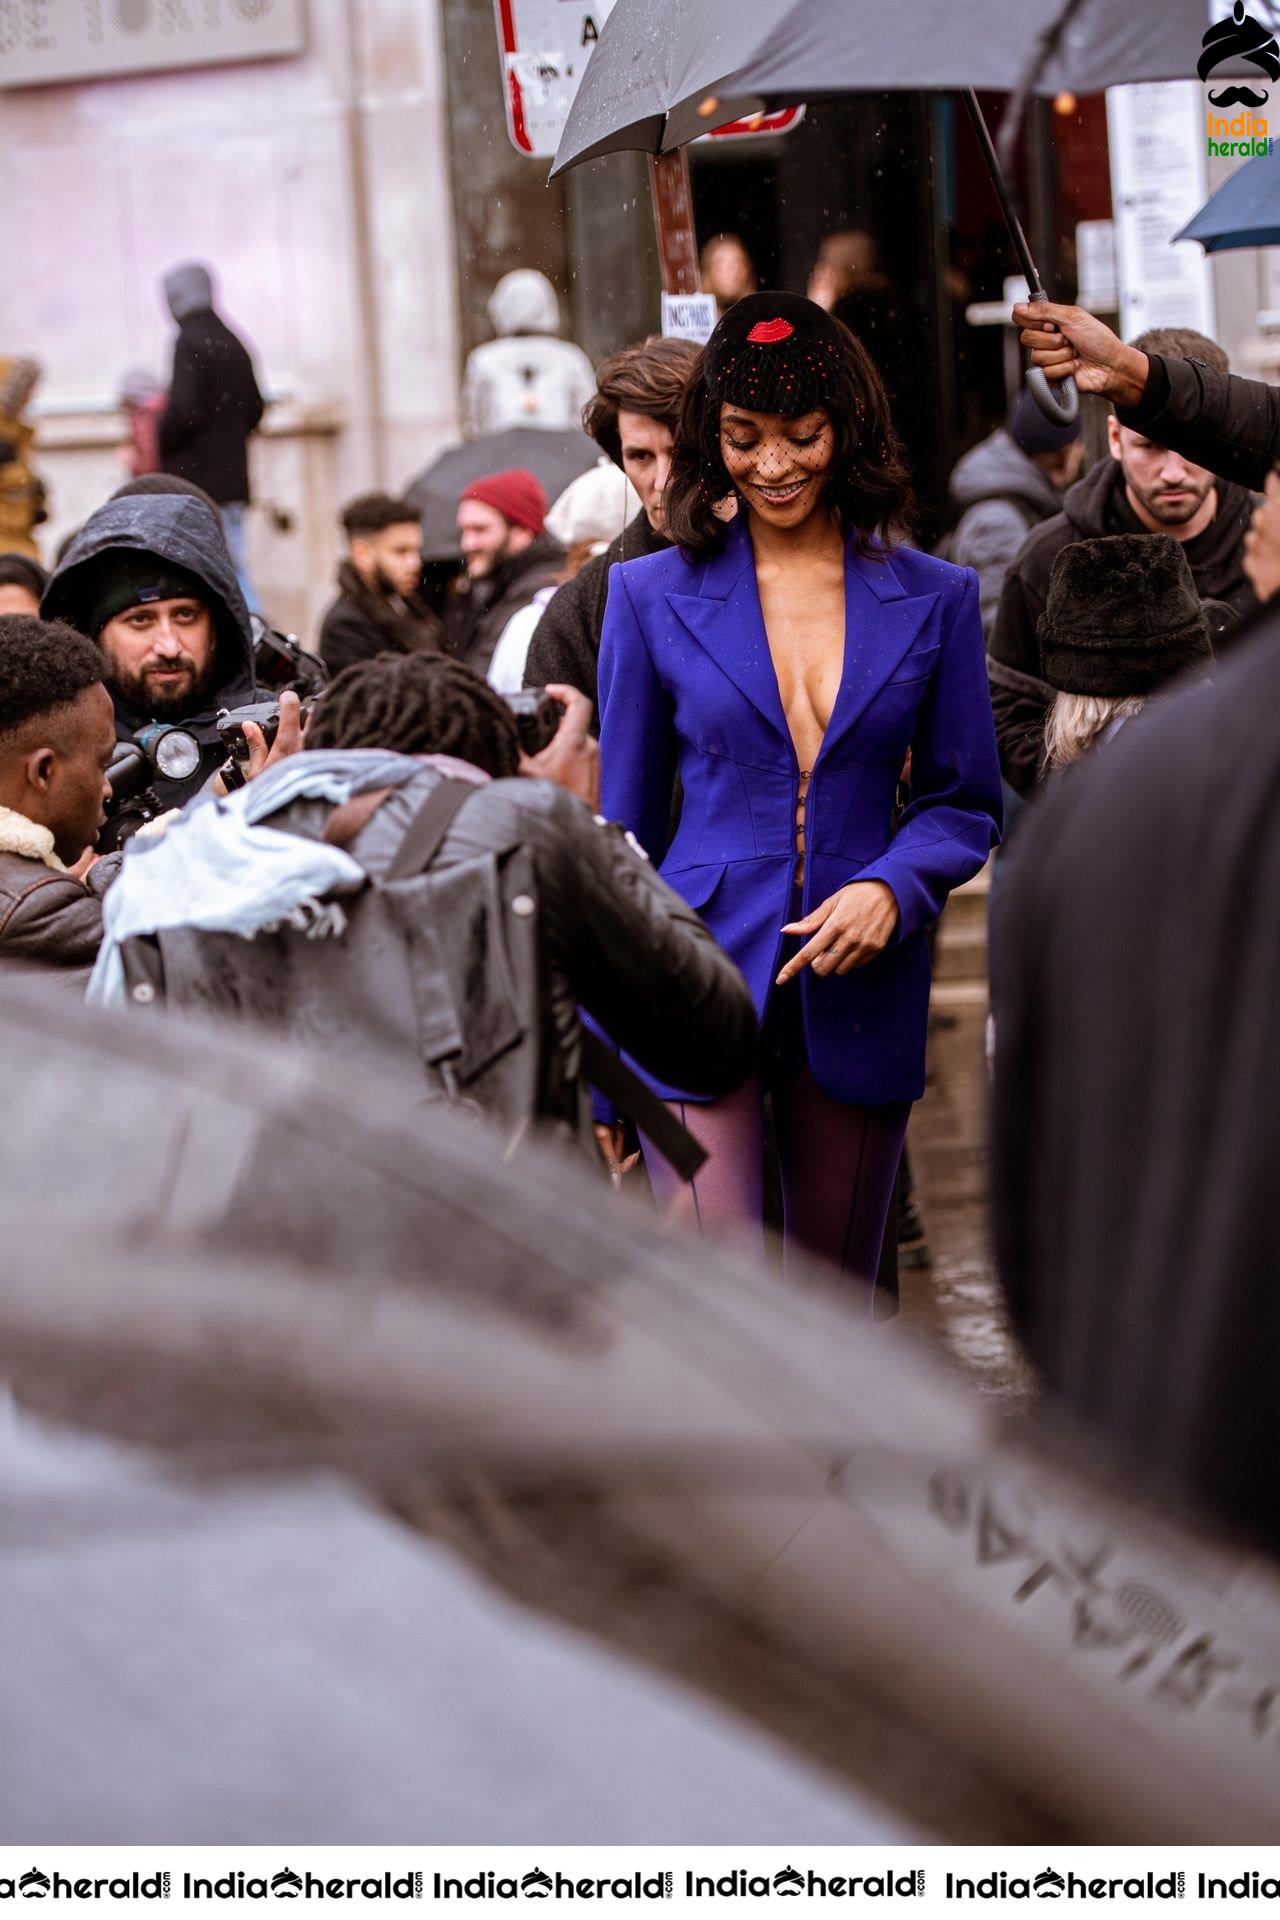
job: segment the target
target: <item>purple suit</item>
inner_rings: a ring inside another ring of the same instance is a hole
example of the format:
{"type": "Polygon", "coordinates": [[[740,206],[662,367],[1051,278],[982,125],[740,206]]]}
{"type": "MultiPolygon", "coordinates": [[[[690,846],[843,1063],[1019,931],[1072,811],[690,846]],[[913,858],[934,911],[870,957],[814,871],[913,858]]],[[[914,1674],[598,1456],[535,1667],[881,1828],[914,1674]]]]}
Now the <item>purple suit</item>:
{"type": "MultiPolygon", "coordinates": [[[[846,640],[841,685],[808,788],[804,912],[854,879],[885,881],[897,899],[901,917],[889,946],[875,961],[842,977],[800,976],[808,1057],[817,1084],[834,1099],[869,1105],[915,1100],[923,1091],[930,967],[926,932],[954,887],[979,871],[1000,831],[1000,783],[975,575],[908,548],[867,560],[846,546],[846,640]],[[908,748],[913,749],[910,803],[893,829],[894,789],[908,748]]],[[[712,559],[691,564],[676,548],[613,568],[600,656],[603,810],[632,830],[670,883],[701,916],[743,971],[763,1020],[792,907],[799,772],[766,637],[747,526],[735,520],[712,559]],[[669,832],[675,775],[683,788],[678,828],[669,832]]]]}

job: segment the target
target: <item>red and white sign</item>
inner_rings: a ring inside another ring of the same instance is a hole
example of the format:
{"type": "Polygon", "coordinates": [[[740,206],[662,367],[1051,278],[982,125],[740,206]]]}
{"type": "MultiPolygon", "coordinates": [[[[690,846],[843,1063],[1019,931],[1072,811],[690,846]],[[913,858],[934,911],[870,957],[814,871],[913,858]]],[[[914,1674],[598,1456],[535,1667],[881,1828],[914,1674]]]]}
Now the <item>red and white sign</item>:
{"type": "MultiPolygon", "coordinates": [[[[494,0],[504,75],[506,115],[510,140],[519,151],[532,156],[553,157],[582,74],[614,4],[614,0],[494,0]]],[[[718,139],[787,132],[803,118],[804,108],[799,105],[749,121],[730,123],[709,136],[718,139]]]]}

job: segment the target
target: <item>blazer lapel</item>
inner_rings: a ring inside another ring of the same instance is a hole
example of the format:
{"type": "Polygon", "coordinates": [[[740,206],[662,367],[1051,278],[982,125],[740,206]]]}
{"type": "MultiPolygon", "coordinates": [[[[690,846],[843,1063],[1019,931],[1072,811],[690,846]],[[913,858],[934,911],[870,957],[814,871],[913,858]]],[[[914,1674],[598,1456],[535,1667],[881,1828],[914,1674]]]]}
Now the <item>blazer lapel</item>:
{"type": "Polygon", "coordinates": [[[666,598],[686,629],[759,713],[789,743],[790,739],[762,615],[749,535],[740,518],[730,526],[724,545],[705,568],[699,594],[671,593],[666,598]]]}
{"type": "Polygon", "coordinates": [[[890,559],[874,560],[863,558],[848,543],[845,556],[846,626],[844,666],[840,688],[824,738],[819,760],[856,722],[903,660],[937,602],[937,593],[914,596],[905,593],[890,559]]]}

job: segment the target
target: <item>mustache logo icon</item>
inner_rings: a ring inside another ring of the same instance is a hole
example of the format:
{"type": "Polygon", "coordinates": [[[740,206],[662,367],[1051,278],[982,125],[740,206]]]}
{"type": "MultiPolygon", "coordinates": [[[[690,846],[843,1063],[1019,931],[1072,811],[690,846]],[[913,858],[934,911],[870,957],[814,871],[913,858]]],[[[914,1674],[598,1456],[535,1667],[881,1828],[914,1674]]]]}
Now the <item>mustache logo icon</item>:
{"type": "Polygon", "coordinates": [[[1232,85],[1217,93],[1210,92],[1208,97],[1212,105],[1221,110],[1239,104],[1251,109],[1257,109],[1267,104],[1269,97],[1268,90],[1232,85]]]}

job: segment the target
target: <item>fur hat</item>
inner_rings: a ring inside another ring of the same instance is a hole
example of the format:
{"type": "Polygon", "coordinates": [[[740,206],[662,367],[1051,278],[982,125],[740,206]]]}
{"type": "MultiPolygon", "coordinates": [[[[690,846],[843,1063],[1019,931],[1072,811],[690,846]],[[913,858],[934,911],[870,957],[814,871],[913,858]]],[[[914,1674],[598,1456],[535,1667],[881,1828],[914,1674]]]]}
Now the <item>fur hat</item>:
{"type": "Polygon", "coordinates": [[[1208,625],[1183,548],[1167,534],[1117,535],[1074,543],[1063,550],[1053,564],[1047,600],[1038,625],[1042,677],[1058,691],[1118,698],[1149,693],[1186,667],[1207,665],[1212,656],[1208,625]]]}
{"type": "Polygon", "coordinates": [[[759,292],[742,298],[724,314],[711,335],[705,351],[704,378],[712,398],[758,412],[795,416],[824,405],[836,390],[846,362],[847,330],[814,301],[788,292],[759,292]]]}

